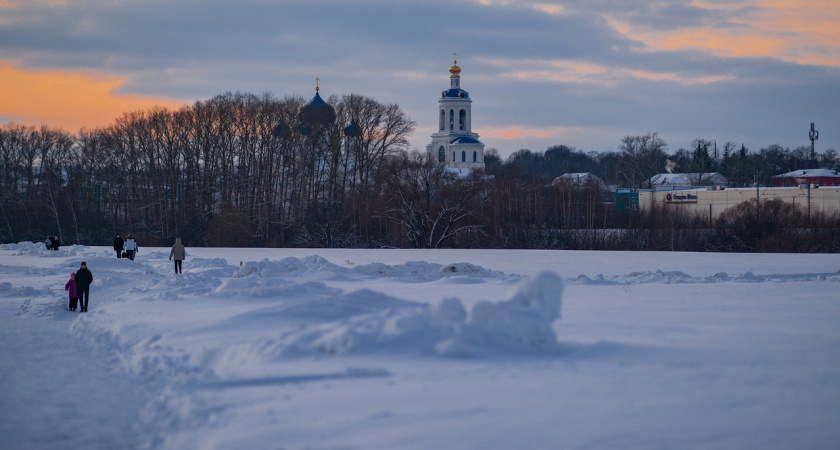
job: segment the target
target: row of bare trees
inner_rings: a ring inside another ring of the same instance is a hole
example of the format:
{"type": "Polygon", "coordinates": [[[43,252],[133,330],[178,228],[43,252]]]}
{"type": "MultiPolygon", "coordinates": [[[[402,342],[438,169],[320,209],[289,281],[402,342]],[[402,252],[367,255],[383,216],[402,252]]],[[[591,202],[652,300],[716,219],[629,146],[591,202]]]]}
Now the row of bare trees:
{"type": "Polygon", "coordinates": [[[495,149],[488,149],[486,159],[488,172],[497,176],[512,176],[533,175],[549,181],[563,173],[586,172],[596,175],[612,186],[628,188],[650,188],[649,180],[656,175],[668,172],[696,174],[695,184],[702,185],[706,176],[713,172],[718,172],[729,180],[730,187],[754,186],[756,179],[760,185],[770,185],[773,176],[792,171],[819,167],[834,170],[840,169],[840,159],[836,150],[830,148],[818,153],[812,159],[809,147],[801,146],[792,149],[775,144],[753,151],[740,144],[730,141],[720,144],[711,139],[701,138],[694,139],[688,148],[682,148],[668,152],[668,143],[657,133],[648,133],[643,135],[630,135],[623,137],[616,151],[586,152],[564,145],[552,146],[543,152],[521,149],[502,161],[495,149]]]}
{"type": "Polygon", "coordinates": [[[194,245],[289,245],[296,238],[334,228],[363,237],[377,231],[369,229],[367,205],[386,158],[403,150],[415,124],[395,105],[386,105],[356,94],[329,99],[337,116],[333,123],[318,124],[306,134],[300,132],[303,98],[289,97],[279,100],[267,95],[229,93],[176,110],[157,108],[126,113],[107,127],[72,134],[50,128],[11,124],[0,126],[0,211],[3,217],[2,241],[37,239],[48,233],[59,234],[65,242],[106,243],[118,232],[139,234],[147,244],[170,242],[177,235],[194,245]],[[360,131],[351,138],[343,136],[344,127],[352,121],[360,131]]]}
{"type": "MultiPolygon", "coordinates": [[[[791,152],[769,148],[755,154],[726,144],[723,159],[708,154],[708,141],[696,140],[693,152],[664,153],[666,143],[656,134],[624,137],[617,152],[585,153],[562,145],[541,153],[522,149],[503,162],[493,150],[487,152],[487,171],[460,178],[420,152],[407,152],[408,138],[415,125],[396,105],[386,105],[358,94],[329,98],[326,115],[310,109],[303,98],[229,93],[176,110],[157,108],[126,113],[107,127],[72,133],[46,127],[7,124],[0,127],[0,242],[41,239],[48,233],[60,235],[64,243],[107,244],[116,233],[135,233],[143,245],[166,245],[178,236],[191,246],[251,246],[547,248],[628,248],[661,249],[692,241],[717,226],[699,218],[662,220],[668,213],[634,217],[618,213],[611,192],[595,178],[555,177],[568,172],[592,172],[613,185],[639,187],[650,175],[663,172],[667,165],[710,164],[746,171],[749,162],[770,160],[770,156],[789,157],[791,152]]],[[[690,249],[755,250],[764,248],[744,238],[745,246],[699,243],[690,249]]],[[[836,218],[827,218],[820,227],[837,227],[836,218]]]]}

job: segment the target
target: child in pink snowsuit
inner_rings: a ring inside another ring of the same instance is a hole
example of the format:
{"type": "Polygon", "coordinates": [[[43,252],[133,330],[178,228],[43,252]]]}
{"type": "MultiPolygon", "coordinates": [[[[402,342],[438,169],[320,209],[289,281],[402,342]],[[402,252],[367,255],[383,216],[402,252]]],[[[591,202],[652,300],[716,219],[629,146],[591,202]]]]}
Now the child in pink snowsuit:
{"type": "Polygon", "coordinates": [[[69,310],[74,311],[77,309],[78,297],[77,289],[75,279],[75,272],[70,273],[70,279],[65,285],[65,289],[69,294],[69,310]]]}

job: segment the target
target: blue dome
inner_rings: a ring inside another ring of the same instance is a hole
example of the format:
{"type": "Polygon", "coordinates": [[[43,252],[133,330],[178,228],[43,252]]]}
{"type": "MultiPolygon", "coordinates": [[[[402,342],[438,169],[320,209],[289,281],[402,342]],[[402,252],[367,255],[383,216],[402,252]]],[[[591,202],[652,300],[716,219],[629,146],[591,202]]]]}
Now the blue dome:
{"type": "Polygon", "coordinates": [[[442,98],[469,98],[469,93],[461,89],[453,88],[442,92],[442,98]]]}
{"type": "Polygon", "coordinates": [[[274,136],[278,138],[285,137],[287,137],[291,135],[291,131],[287,125],[283,122],[281,122],[278,126],[274,128],[273,133],[274,136]]]}
{"type": "Polygon", "coordinates": [[[461,144],[477,144],[482,145],[482,143],[478,140],[474,138],[466,136],[462,136],[464,137],[459,137],[452,140],[452,141],[449,143],[454,145],[461,144]]]}
{"type": "Polygon", "coordinates": [[[305,106],[300,110],[300,118],[302,123],[309,124],[318,123],[322,125],[330,124],[335,121],[336,115],[334,108],[325,102],[316,90],[314,98],[305,106]]]}
{"type": "Polygon", "coordinates": [[[348,137],[360,137],[363,135],[361,127],[352,119],[350,123],[344,130],[344,135],[348,137]]]}

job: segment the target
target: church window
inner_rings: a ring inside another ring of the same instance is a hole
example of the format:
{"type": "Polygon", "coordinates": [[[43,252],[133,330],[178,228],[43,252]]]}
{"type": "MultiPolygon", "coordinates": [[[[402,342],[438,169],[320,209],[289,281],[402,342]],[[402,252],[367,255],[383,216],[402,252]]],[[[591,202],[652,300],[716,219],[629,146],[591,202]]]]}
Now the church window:
{"type": "Polygon", "coordinates": [[[459,112],[459,130],[463,130],[465,129],[466,119],[466,111],[462,109],[459,112]]]}
{"type": "Polygon", "coordinates": [[[454,129],[454,110],[450,110],[449,125],[449,129],[452,130],[454,129]]]}
{"type": "Polygon", "coordinates": [[[466,162],[466,152],[464,151],[462,151],[462,162],[466,162]]]}
{"type": "Polygon", "coordinates": [[[440,112],[440,121],[439,125],[440,131],[443,131],[445,128],[445,111],[441,109],[440,112]]]}
{"type": "Polygon", "coordinates": [[[455,157],[456,155],[454,151],[452,153],[452,161],[454,162],[456,161],[455,157]]]}
{"type": "Polygon", "coordinates": [[[445,150],[443,146],[440,146],[439,149],[438,156],[439,162],[445,162],[445,150]]]}
{"type": "Polygon", "coordinates": [[[477,153],[475,150],[473,153],[473,162],[477,162],[477,153]]]}

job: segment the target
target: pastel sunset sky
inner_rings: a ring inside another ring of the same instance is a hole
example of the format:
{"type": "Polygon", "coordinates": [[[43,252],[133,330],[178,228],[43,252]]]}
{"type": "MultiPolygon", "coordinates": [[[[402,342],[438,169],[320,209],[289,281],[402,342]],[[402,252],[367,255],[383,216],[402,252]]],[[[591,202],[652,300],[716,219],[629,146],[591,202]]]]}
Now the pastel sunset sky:
{"type": "Polygon", "coordinates": [[[418,125],[411,141],[414,148],[423,149],[436,127],[437,97],[449,84],[447,69],[456,51],[464,87],[473,99],[473,127],[487,146],[497,148],[503,156],[522,148],[539,151],[563,143],[585,151],[615,150],[623,136],[657,131],[668,142],[670,151],[688,147],[695,137],[742,144],[754,151],[775,143],[792,148],[807,144],[810,121],[821,131],[816,150],[840,149],[840,0],[579,0],[557,1],[459,0],[402,1],[398,0],[327,1],[239,0],[0,0],[0,121],[59,126],[71,131],[108,125],[124,112],[158,105],[174,108],[229,91],[312,97],[317,76],[323,96],[358,93],[401,106],[418,125]]]}

